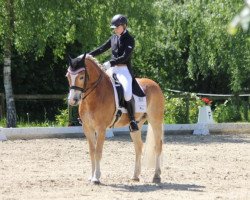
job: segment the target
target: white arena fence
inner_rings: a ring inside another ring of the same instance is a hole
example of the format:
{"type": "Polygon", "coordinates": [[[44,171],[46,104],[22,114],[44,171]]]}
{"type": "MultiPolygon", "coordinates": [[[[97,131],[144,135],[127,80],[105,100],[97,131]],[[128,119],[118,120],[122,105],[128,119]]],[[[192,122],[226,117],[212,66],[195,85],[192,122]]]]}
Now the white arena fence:
{"type": "MultiPolygon", "coordinates": [[[[6,140],[27,139],[32,139],[55,138],[79,138],[84,137],[83,130],[81,126],[75,126],[73,127],[41,127],[19,128],[0,128],[0,140],[6,140]]],[[[203,128],[207,128],[210,134],[225,134],[246,133],[250,133],[250,123],[212,123],[210,124],[203,124],[203,128]]],[[[193,134],[195,129],[197,129],[200,124],[164,124],[164,131],[165,135],[172,134],[193,134]]],[[[123,135],[129,135],[129,131],[128,127],[119,128],[109,129],[106,136],[109,137],[123,135]]],[[[142,133],[146,135],[147,125],[144,125],[142,129],[142,133]]]]}
{"type": "MultiPolygon", "coordinates": [[[[0,128],[0,141],[4,140],[27,139],[52,138],[77,138],[84,137],[83,130],[81,126],[73,126],[69,127],[41,127],[19,128],[0,128]]],[[[250,133],[250,123],[199,123],[195,124],[164,124],[164,130],[165,134],[193,134],[198,135],[215,134],[246,133],[250,133]]],[[[186,92],[175,90],[168,89],[168,91],[184,96],[190,97],[191,95],[212,97],[214,98],[225,99],[236,96],[232,94],[214,94],[196,93],[186,92]]],[[[48,99],[61,99],[65,98],[65,95],[53,95],[55,96],[47,95],[16,95],[15,98],[26,100],[41,99],[39,100],[48,99]]],[[[116,128],[107,130],[106,137],[111,137],[124,134],[129,134],[129,130],[127,126],[123,128],[116,128]]],[[[3,112],[4,108],[4,95],[0,93],[1,101],[1,107],[0,111],[3,112]]],[[[248,105],[249,101],[250,94],[239,94],[238,97],[243,97],[248,98],[248,105]]],[[[147,125],[144,125],[142,129],[143,134],[145,134],[147,129],[147,125]]]]}

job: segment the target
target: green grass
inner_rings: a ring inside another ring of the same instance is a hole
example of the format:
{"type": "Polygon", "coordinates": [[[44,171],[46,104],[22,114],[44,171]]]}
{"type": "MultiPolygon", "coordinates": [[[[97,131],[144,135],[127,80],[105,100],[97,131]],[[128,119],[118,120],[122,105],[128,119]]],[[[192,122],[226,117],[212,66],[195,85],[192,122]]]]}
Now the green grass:
{"type": "MultiPolygon", "coordinates": [[[[18,128],[25,127],[56,127],[60,126],[60,125],[53,121],[37,122],[39,121],[31,122],[27,122],[25,121],[21,120],[17,122],[17,126],[18,128]]],[[[1,119],[0,122],[0,127],[6,127],[6,119],[4,118],[5,119],[1,119]]]]}

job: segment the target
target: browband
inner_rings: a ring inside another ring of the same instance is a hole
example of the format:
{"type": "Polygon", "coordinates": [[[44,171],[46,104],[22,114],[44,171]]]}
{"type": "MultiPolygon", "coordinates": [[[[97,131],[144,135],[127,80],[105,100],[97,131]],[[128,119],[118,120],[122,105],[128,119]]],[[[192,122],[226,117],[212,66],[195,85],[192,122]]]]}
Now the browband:
{"type": "Polygon", "coordinates": [[[80,72],[85,70],[85,68],[79,68],[78,70],[74,71],[73,71],[69,68],[68,67],[68,72],[73,75],[75,75],[79,73],[80,72]]]}

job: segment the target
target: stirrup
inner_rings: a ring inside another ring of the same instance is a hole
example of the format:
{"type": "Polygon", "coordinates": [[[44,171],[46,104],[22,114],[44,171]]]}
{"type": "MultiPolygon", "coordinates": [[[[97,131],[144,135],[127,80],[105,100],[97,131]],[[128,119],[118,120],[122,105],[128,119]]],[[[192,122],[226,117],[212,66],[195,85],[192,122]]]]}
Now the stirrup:
{"type": "Polygon", "coordinates": [[[129,128],[130,132],[134,132],[139,130],[137,123],[135,120],[132,120],[130,123],[130,124],[129,128]]]}

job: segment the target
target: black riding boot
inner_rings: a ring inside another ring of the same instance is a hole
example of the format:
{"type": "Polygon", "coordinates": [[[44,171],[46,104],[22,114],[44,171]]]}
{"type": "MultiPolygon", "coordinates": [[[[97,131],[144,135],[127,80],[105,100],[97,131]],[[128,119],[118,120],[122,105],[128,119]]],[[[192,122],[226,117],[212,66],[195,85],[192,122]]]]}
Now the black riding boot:
{"type": "Polygon", "coordinates": [[[132,102],[132,98],[130,101],[126,101],[126,106],[128,113],[128,114],[130,121],[130,132],[138,131],[139,129],[136,121],[135,120],[134,114],[134,110],[132,102]]]}

